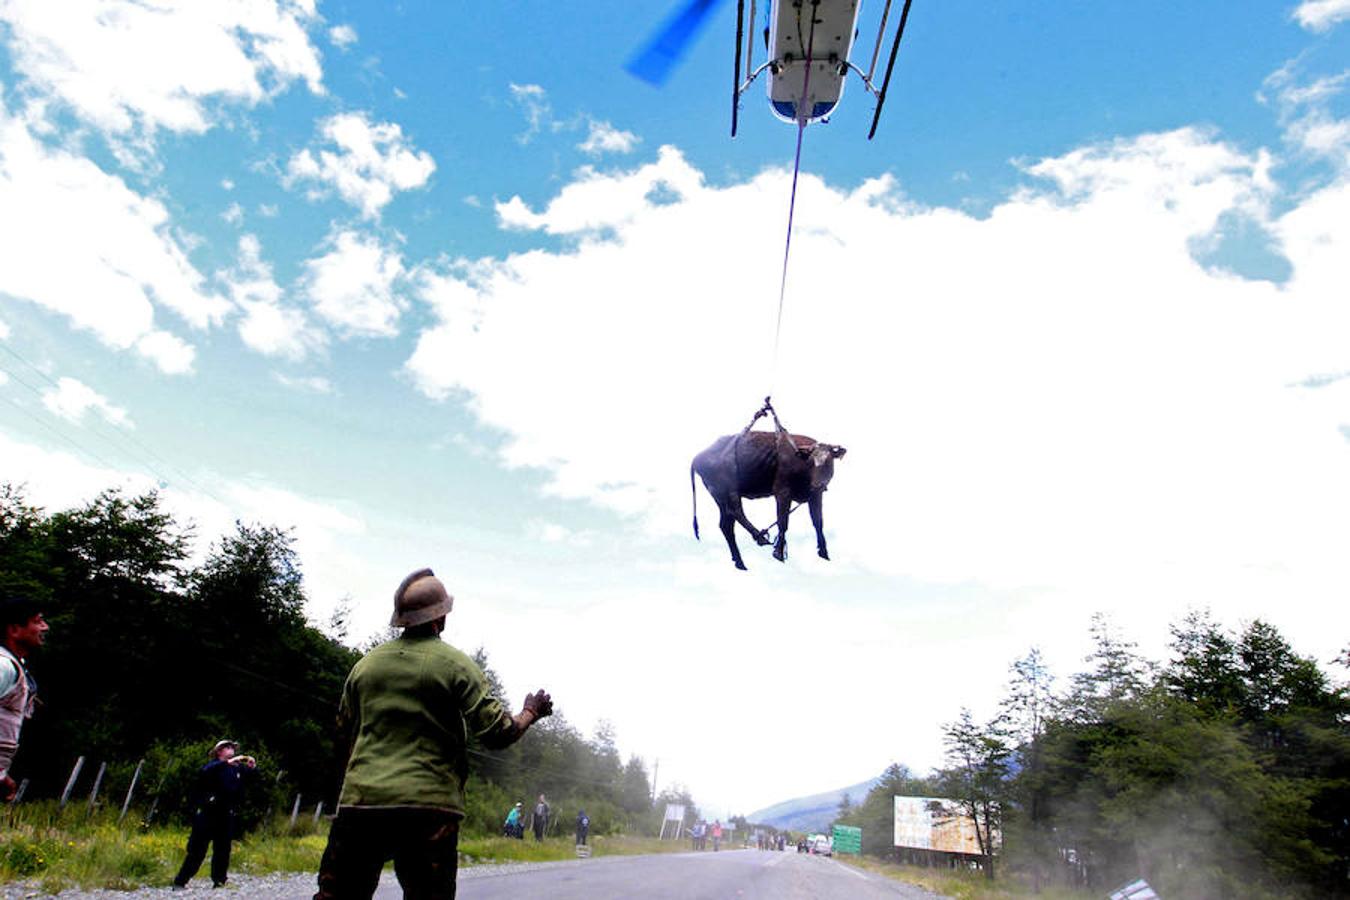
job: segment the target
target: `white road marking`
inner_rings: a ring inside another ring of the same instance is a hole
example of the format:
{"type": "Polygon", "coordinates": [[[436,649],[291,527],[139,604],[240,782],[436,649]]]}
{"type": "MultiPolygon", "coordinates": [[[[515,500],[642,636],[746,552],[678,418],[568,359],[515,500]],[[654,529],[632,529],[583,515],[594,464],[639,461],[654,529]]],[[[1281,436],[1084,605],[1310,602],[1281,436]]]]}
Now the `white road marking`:
{"type": "Polygon", "coordinates": [[[840,863],[835,863],[846,871],[855,876],[865,881],[870,880],[868,876],[861,871],[851,866],[840,863]]]}

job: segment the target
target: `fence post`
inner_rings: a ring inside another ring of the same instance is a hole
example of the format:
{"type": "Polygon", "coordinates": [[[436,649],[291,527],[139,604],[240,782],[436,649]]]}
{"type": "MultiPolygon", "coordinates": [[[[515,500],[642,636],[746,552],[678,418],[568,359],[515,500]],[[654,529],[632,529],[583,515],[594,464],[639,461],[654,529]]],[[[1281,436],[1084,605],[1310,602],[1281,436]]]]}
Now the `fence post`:
{"type": "Polygon", "coordinates": [[[9,825],[12,829],[15,822],[17,805],[22,799],[29,784],[29,778],[24,778],[20,783],[14,795],[9,802],[9,825]]]}
{"type": "Polygon", "coordinates": [[[313,818],[313,823],[317,825],[322,814],[324,804],[322,800],[317,803],[313,818]]]}
{"type": "Polygon", "coordinates": [[[296,823],[300,806],[301,799],[301,795],[297,792],[292,809],[289,823],[291,827],[294,827],[296,823]]]}
{"type": "Polygon", "coordinates": [[[162,794],[163,788],[168,778],[168,772],[162,774],[154,793],[154,798],[151,806],[146,816],[145,822],[147,825],[153,821],[162,794]]]}
{"type": "Polygon", "coordinates": [[[98,794],[103,778],[105,774],[107,765],[106,762],[101,762],[90,794],[87,809],[87,817],[91,817],[94,811],[98,794]]]}
{"type": "Polygon", "coordinates": [[[59,809],[63,811],[67,804],[85,760],[85,756],[79,756],[75,764],[69,777],[60,800],[59,809]]]}
{"type": "Polygon", "coordinates": [[[119,815],[118,823],[121,824],[127,813],[144,763],[144,759],[140,759],[136,768],[119,815]]]}

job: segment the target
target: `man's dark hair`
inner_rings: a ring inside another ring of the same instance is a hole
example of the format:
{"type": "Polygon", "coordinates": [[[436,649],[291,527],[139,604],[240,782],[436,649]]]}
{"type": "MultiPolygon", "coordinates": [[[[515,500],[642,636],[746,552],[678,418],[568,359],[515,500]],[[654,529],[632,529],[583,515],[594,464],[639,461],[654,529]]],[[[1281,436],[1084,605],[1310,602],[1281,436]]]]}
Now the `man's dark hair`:
{"type": "Polygon", "coordinates": [[[43,607],[36,599],[22,596],[9,596],[0,601],[0,629],[4,629],[11,625],[24,626],[34,617],[43,612],[43,607]]]}

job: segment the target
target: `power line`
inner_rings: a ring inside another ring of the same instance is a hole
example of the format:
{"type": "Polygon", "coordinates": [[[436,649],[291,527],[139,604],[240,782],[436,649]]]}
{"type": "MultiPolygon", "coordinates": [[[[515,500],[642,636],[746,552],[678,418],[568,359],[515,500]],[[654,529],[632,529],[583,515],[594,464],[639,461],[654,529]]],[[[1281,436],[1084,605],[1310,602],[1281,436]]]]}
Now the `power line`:
{"type": "MultiPolygon", "coordinates": [[[[121,431],[113,431],[108,423],[101,422],[96,419],[92,433],[121,453],[135,458],[141,455],[135,461],[154,478],[158,485],[169,482],[161,469],[171,470],[180,479],[207,496],[228,507],[229,503],[209,489],[199,483],[180,468],[167,460],[132,434],[121,431]],[[132,450],[117,441],[132,445],[137,450],[132,450]],[[110,429],[106,432],[99,430],[99,426],[110,429]]],[[[60,390],[60,384],[41,369],[7,344],[0,343],[0,347],[20,362],[55,389],[60,390]]],[[[44,399],[42,391],[19,376],[10,368],[0,365],[0,369],[40,399],[44,399]]],[[[66,442],[75,443],[71,438],[65,437],[66,442]]],[[[96,455],[86,449],[90,455],[96,455]]]]}
{"type": "Polygon", "coordinates": [[[19,412],[33,420],[37,424],[51,432],[72,446],[77,452],[87,455],[106,468],[116,468],[115,466],[103,459],[91,450],[78,444],[70,437],[39,417],[23,407],[10,397],[3,398],[19,412]]]}

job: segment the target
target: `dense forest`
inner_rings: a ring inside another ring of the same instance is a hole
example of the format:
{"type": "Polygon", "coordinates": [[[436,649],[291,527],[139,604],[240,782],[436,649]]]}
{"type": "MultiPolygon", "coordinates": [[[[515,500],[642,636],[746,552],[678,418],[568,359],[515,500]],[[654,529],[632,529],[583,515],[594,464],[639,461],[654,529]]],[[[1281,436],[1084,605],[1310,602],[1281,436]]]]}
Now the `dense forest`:
{"type": "MultiPolygon", "coordinates": [[[[1312,659],[1299,655],[1270,624],[1255,620],[1234,634],[1203,612],[1193,612],[1171,628],[1170,658],[1162,663],[1145,660],[1099,616],[1093,619],[1093,653],[1060,691],[1037,649],[1015,661],[999,712],[988,722],[978,723],[967,710],[946,726],[947,768],[921,779],[901,766],[891,766],[862,804],[840,809],[839,823],[863,827],[864,852],[891,857],[893,795],[955,798],[978,826],[1002,873],[1039,888],[1059,883],[1105,892],[1142,876],[1165,898],[1350,897],[1350,693],[1312,659]]],[[[1349,652],[1336,662],[1350,665],[1349,652]]],[[[983,860],[991,878],[996,867],[983,860]]]]}
{"type": "MultiPolygon", "coordinates": [[[[87,759],[75,792],[84,801],[101,763],[108,764],[101,790],[108,803],[120,803],[142,759],[138,808],[165,818],[183,812],[192,777],[216,739],[235,738],[262,763],[263,777],[249,798],[248,818],[289,810],[297,793],[307,811],[322,800],[331,811],[342,773],[335,755],[333,722],[342,683],[361,652],[347,645],[342,612],[321,626],[307,621],[304,580],[290,533],[276,526],[239,523],[192,565],[192,529],[169,516],[155,492],[132,497],[111,489],[80,508],[50,513],[27,503],[21,488],[0,485],[0,595],[25,594],[42,600],[51,629],[47,644],[31,661],[43,705],[24,729],[13,775],[29,781],[28,800],[60,795],[78,756],[87,759]]],[[[589,739],[576,731],[560,709],[510,749],[492,752],[472,747],[467,830],[482,833],[496,832],[511,804],[546,792],[561,828],[583,807],[596,833],[656,833],[663,802],[683,802],[696,812],[687,792],[676,786],[653,800],[650,779],[641,759],[621,760],[612,727],[602,722],[589,739]]],[[[481,648],[475,657],[501,694],[500,682],[481,648]]]]}

